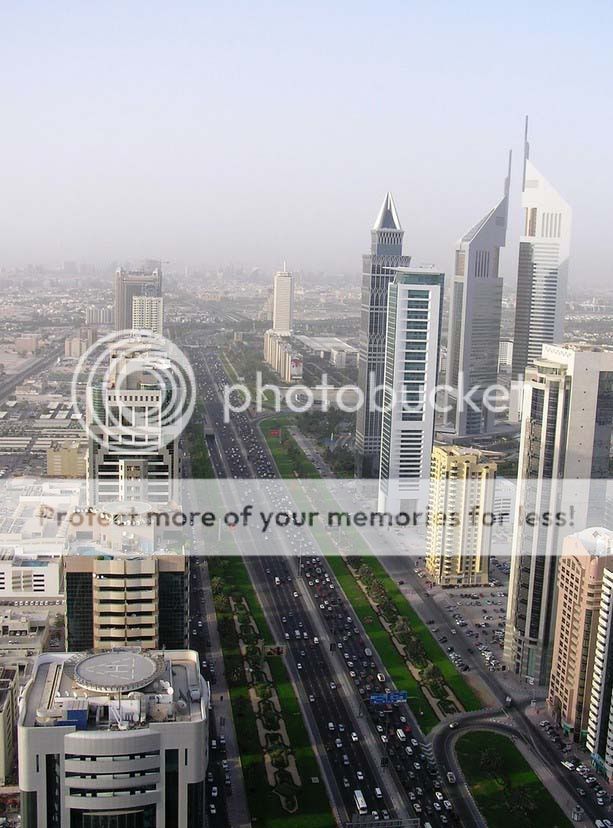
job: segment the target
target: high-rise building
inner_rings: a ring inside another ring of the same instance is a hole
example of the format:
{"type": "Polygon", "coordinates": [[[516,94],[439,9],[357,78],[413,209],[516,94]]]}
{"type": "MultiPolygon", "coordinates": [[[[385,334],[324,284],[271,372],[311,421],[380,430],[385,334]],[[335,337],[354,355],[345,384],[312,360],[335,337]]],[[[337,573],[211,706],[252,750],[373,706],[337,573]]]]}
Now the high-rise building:
{"type": "Polygon", "coordinates": [[[589,706],[588,728],[586,742],[586,746],[591,755],[593,764],[609,781],[613,780],[613,706],[612,687],[613,665],[613,567],[607,567],[603,573],[598,621],[589,706]]]}
{"type": "Polygon", "coordinates": [[[134,329],[133,318],[133,299],[137,296],[145,296],[160,297],[162,293],[162,276],[161,265],[149,270],[127,271],[121,268],[116,271],[115,278],[115,300],[114,311],[115,327],[117,331],[134,329]]]}
{"type": "Polygon", "coordinates": [[[163,332],[163,305],[164,301],[162,296],[155,296],[139,295],[132,298],[132,326],[135,331],[147,330],[162,336],[163,332]]]}
{"type": "Polygon", "coordinates": [[[358,384],[364,400],[357,413],[356,434],[356,473],[358,477],[371,478],[378,477],[381,448],[382,403],[386,349],[386,326],[388,289],[394,278],[394,268],[410,266],[411,257],[402,255],[403,232],[392,196],[387,192],[371,233],[371,252],[363,257],[363,268],[361,298],[361,322],[360,345],[358,360],[358,384]]]}
{"type": "Polygon", "coordinates": [[[208,725],[210,692],[200,673],[198,653],[183,650],[143,653],[136,650],[117,650],[99,654],[47,653],[37,658],[31,678],[24,691],[18,719],[19,781],[21,796],[21,825],[25,828],[146,828],[201,828],[205,820],[205,783],[208,760],[208,725]]]}
{"type": "Polygon", "coordinates": [[[455,253],[455,269],[452,285],[449,325],[446,382],[450,389],[447,400],[450,409],[447,413],[447,422],[453,426],[457,435],[475,434],[492,431],[494,424],[493,405],[488,405],[486,391],[496,385],[497,380],[503,282],[499,275],[500,249],[505,246],[508,211],[511,157],[502,200],[459,240],[455,253]],[[470,391],[470,404],[465,398],[470,391]]]}
{"type": "Polygon", "coordinates": [[[561,541],[571,530],[570,512],[565,508],[572,506],[574,527],[579,528],[590,526],[602,519],[604,503],[600,504],[601,489],[595,481],[607,479],[613,414],[613,351],[605,351],[589,346],[564,346],[544,345],[541,359],[527,369],[523,394],[520,453],[505,637],[505,660],[508,667],[523,678],[541,684],[547,684],[550,670],[556,595],[555,585],[556,567],[561,541]],[[566,527],[558,525],[559,521],[544,516],[555,516],[560,512],[567,515],[566,527]]]}
{"type": "Polygon", "coordinates": [[[589,528],[565,538],[557,570],[557,608],[548,704],[567,734],[571,734],[576,741],[584,741],[587,732],[592,682],[597,642],[602,583],[605,568],[613,568],[613,533],[603,528],[589,528]]]}
{"type": "Polygon", "coordinates": [[[66,641],[68,650],[102,650],[125,646],[152,649],[160,648],[181,649],[187,645],[187,595],[188,583],[187,558],[183,554],[145,555],[136,551],[125,551],[120,555],[104,554],[103,548],[97,548],[97,554],[66,554],[63,559],[66,606],[66,641]]]}
{"type": "Polygon", "coordinates": [[[153,352],[148,341],[143,341],[142,352],[138,350],[137,340],[125,353],[122,349],[110,356],[110,366],[106,382],[87,388],[87,425],[89,436],[87,463],[88,504],[92,506],[103,502],[139,500],[155,504],[179,503],[180,458],[177,439],[167,440],[164,431],[165,409],[172,394],[168,373],[173,367],[163,352],[153,352]],[[165,376],[166,384],[160,384],[160,376],[165,376]]]}
{"type": "Polygon", "coordinates": [[[512,371],[514,378],[523,376],[527,366],[540,358],[542,345],[563,342],[565,306],[569,261],[572,213],[571,208],[529,159],[526,118],[526,129],[522,197],[522,228],[520,236],[512,371]]]}
{"type": "Polygon", "coordinates": [[[379,510],[384,511],[425,512],[428,498],[428,482],[434,431],[435,409],[433,394],[437,383],[443,298],[444,274],[429,268],[402,268],[395,270],[394,280],[388,291],[386,342],[379,484],[379,510]]]}
{"type": "Polygon", "coordinates": [[[273,320],[272,329],[274,333],[283,336],[290,336],[293,329],[294,297],[294,280],[293,275],[284,269],[284,270],[277,272],[274,277],[273,300],[273,320]]]}
{"type": "Polygon", "coordinates": [[[426,566],[434,582],[446,587],[459,586],[466,587],[487,585],[489,578],[489,560],[491,547],[495,489],[496,463],[487,460],[478,450],[454,446],[435,446],[432,452],[428,513],[426,566]]]}
{"type": "Polygon", "coordinates": [[[512,366],[513,344],[513,340],[501,340],[499,344],[498,371],[501,372],[507,372],[511,371],[512,366]]]}

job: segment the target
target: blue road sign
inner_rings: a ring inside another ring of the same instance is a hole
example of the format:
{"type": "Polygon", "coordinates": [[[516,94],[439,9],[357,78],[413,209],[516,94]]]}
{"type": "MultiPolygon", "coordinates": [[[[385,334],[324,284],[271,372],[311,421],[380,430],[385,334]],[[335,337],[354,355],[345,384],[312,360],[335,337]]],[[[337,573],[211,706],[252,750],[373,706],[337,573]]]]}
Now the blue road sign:
{"type": "Polygon", "coordinates": [[[388,693],[372,694],[370,697],[370,702],[376,705],[379,704],[388,704],[407,701],[408,696],[406,691],[395,691],[397,692],[388,693]]]}

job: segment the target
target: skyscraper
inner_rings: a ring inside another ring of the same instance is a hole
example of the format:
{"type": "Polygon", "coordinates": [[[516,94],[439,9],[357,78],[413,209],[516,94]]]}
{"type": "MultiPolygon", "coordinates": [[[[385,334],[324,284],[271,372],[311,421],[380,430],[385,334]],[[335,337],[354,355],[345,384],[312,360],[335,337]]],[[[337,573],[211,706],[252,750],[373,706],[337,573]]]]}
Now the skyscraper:
{"type": "Polygon", "coordinates": [[[388,295],[380,467],[379,480],[379,511],[404,511],[425,513],[428,496],[428,482],[434,431],[435,409],[432,396],[437,383],[443,298],[444,274],[429,268],[396,269],[393,283],[389,287],[388,295]]]}
{"type": "Polygon", "coordinates": [[[509,167],[503,197],[497,205],[467,233],[458,242],[455,254],[455,269],[452,286],[449,327],[446,383],[456,391],[449,391],[447,402],[451,409],[447,414],[447,422],[452,424],[457,435],[474,434],[491,431],[494,424],[494,413],[484,402],[485,389],[496,385],[497,379],[503,282],[499,275],[500,249],[505,245],[508,212],[511,159],[509,155],[509,167]],[[471,390],[470,405],[464,400],[464,394],[471,390]]]}
{"type": "Polygon", "coordinates": [[[135,296],[151,296],[158,297],[162,295],[162,276],[161,265],[151,270],[126,271],[120,267],[115,274],[115,302],[114,309],[115,329],[119,331],[124,330],[130,330],[134,328],[133,319],[133,300],[135,296]]]}
{"type": "Polygon", "coordinates": [[[277,334],[283,336],[287,336],[291,335],[293,327],[294,295],[294,280],[293,276],[290,272],[286,271],[284,266],[284,270],[277,272],[274,277],[273,300],[273,323],[272,330],[277,334]]]}
{"type": "Polygon", "coordinates": [[[172,365],[163,352],[152,351],[148,341],[143,339],[142,354],[139,350],[139,339],[126,343],[126,352],[120,349],[111,355],[107,381],[87,388],[87,426],[89,435],[87,465],[88,505],[94,505],[111,501],[143,500],[155,504],[179,503],[180,456],[176,439],[167,440],[164,433],[165,413],[172,391],[171,375],[172,365]]]}
{"type": "Polygon", "coordinates": [[[609,781],[613,779],[613,708],[612,687],[613,665],[613,567],[604,570],[602,581],[597,635],[589,705],[588,728],[586,746],[591,754],[593,764],[609,781]]]}
{"type": "Polygon", "coordinates": [[[522,228],[520,237],[512,372],[515,379],[524,375],[527,366],[540,358],[543,344],[563,343],[564,319],[570,247],[572,209],[529,159],[529,144],[527,138],[528,121],[526,125],[522,200],[522,228]]]}
{"type": "Polygon", "coordinates": [[[548,704],[566,733],[572,734],[575,741],[582,741],[586,736],[589,714],[593,672],[595,664],[602,585],[605,568],[613,568],[613,533],[603,528],[589,528],[565,538],[557,572],[557,609],[551,674],[548,698],[548,704]]]}
{"type": "Polygon", "coordinates": [[[356,436],[356,472],[359,477],[376,478],[378,474],[381,446],[381,427],[382,421],[381,406],[384,375],[386,324],[388,288],[394,279],[394,268],[410,266],[411,257],[402,255],[403,232],[392,196],[389,192],[384,200],[371,233],[371,252],[363,257],[360,348],[358,360],[358,384],[364,400],[357,413],[356,436]]]}
{"type": "Polygon", "coordinates": [[[545,515],[553,516],[561,511],[571,518],[566,505],[572,505],[575,530],[595,524],[602,513],[605,503],[599,504],[601,492],[595,480],[607,480],[613,416],[613,351],[605,351],[589,346],[564,346],[544,345],[541,359],[527,369],[523,395],[520,454],[505,637],[505,660],[510,670],[539,684],[547,684],[550,670],[554,620],[556,609],[556,570],[561,540],[570,531],[570,519],[563,527],[555,519],[544,520],[545,515]]]}
{"type": "Polygon", "coordinates": [[[494,499],[496,463],[486,460],[478,450],[453,446],[436,446],[432,452],[428,514],[426,566],[434,582],[443,586],[485,586],[489,580],[489,563],[492,535],[492,521],[483,519],[483,515],[492,515],[494,511],[494,499]]]}

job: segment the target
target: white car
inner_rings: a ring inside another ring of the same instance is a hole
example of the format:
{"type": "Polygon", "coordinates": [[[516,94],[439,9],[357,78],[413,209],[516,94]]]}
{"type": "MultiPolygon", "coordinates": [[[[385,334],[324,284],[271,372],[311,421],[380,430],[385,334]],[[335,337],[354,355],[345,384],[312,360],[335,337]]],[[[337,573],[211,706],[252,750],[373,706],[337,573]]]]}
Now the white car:
{"type": "Polygon", "coordinates": [[[358,736],[356,732],[354,731],[355,732],[351,732],[350,736],[352,741],[354,742],[358,742],[358,736]]]}

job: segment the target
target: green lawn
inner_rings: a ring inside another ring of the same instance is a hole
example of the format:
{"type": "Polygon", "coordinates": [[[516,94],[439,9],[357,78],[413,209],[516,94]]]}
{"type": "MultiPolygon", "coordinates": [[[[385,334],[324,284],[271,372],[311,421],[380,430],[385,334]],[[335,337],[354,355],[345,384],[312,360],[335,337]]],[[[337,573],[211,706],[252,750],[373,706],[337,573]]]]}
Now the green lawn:
{"type": "MultiPolygon", "coordinates": [[[[285,828],[289,823],[294,828],[330,828],[334,823],[326,792],[293,689],[281,657],[267,657],[281,705],[282,712],[303,784],[297,795],[299,812],[289,815],[281,806],[280,801],[268,784],[262,752],[257,733],[256,718],[249,701],[248,688],[238,645],[238,638],[230,610],[222,611],[217,606],[217,618],[223,653],[225,673],[228,683],[250,813],[254,823],[265,828],[285,828]],[[317,775],[321,781],[314,785],[310,780],[317,775]]],[[[270,639],[270,633],[244,564],[239,557],[209,559],[211,576],[223,578],[228,587],[227,591],[246,598],[263,635],[270,639]]]]}
{"type": "Polygon", "coordinates": [[[287,417],[275,417],[262,420],[260,426],[279,471],[280,476],[284,478],[300,477],[305,478],[318,478],[319,474],[316,468],[305,455],[285,426],[288,421],[287,417]],[[280,430],[280,436],[271,435],[271,431],[280,430]]]}
{"type": "Polygon", "coordinates": [[[508,737],[485,731],[473,731],[462,736],[457,741],[456,750],[458,759],[475,800],[489,828],[568,828],[570,821],[564,814],[525,759],[508,737]]]}
{"type": "Polygon", "coordinates": [[[199,402],[196,407],[185,433],[185,439],[189,447],[189,453],[191,465],[191,471],[193,479],[210,479],[215,477],[213,468],[210,459],[203,431],[203,416],[201,403],[199,402]]]}
{"type": "Polygon", "coordinates": [[[264,643],[273,644],[273,638],[260,603],[255,592],[246,567],[241,557],[237,556],[231,556],[221,557],[217,556],[209,559],[209,570],[211,578],[217,577],[221,578],[224,584],[231,593],[238,597],[239,595],[247,601],[250,612],[257,625],[264,643]]]}
{"type": "Polygon", "coordinates": [[[401,616],[406,618],[411,628],[422,644],[428,658],[441,672],[447,684],[467,711],[475,711],[481,709],[483,705],[475,693],[464,680],[459,672],[443,651],[425,623],[420,618],[417,613],[404,596],[379,559],[371,555],[368,559],[367,563],[376,577],[383,585],[388,596],[401,616]]]}

